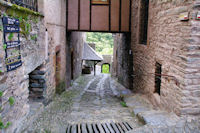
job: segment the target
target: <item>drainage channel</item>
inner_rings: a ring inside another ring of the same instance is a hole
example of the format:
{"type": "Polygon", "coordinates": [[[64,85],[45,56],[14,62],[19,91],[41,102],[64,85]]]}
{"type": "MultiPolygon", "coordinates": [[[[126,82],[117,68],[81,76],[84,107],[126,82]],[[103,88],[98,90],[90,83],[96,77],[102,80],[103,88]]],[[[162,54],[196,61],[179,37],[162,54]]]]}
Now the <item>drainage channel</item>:
{"type": "Polygon", "coordinates": [[[66,133],[124,133],[133,129],[129,123],[128,122],[124,122],[118,123],[110,122],[112,123],[106,123],[90,124],[86,123],[88,124],[83,123],[83,124],[70,125],[70,124],[67,126],[66,133]]]}

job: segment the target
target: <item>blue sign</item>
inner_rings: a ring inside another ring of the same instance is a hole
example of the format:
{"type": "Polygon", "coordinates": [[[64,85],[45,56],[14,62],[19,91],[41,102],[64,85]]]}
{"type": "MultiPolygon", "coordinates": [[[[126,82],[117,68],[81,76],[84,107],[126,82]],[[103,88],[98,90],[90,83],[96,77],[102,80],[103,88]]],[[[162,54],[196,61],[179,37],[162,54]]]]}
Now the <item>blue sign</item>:
{"type": "Polygon", "coordinates": [[[22,66],[22,61],[20,59],[20,61],[7,65],[7,69],[8,73],[10,71],[16,70],[18,67],[22,66]]]}
{"type": "Polygon", "coordinates": [[[19,26],[14,26],[16,25],[12,26],[14,25],[6,25],[8,26],[4,26],[4,32],[7,33],[19,33],[20,31],[20,30],[19,26]]]}
{"type": "Polygon", "coordinates": [[[3,23],[4,35],[4,43],[6,46],[6,50],[5,48],[6,54],[5,58],[7,69],[8,72],[16,69],[21,66],[22,66],[22,64],[20,52],[20,40],[19,36],[20,30],[20,26],[19,28],[20,24],[19,19],[12,18],[8,17],[3,17],[2,19],[3,23]],[[18,40],[16,41],[8,41],[6,37],[6,33],[11,33],[18,34],[18,40]],[[12,56],[13,55],[16,53],[11,53],[11,55],[7,55],[11,52],[8,52],[8,50],[11,51],[8,49],[12,49],[13,48],[17,48],[19,50],[18,53],[20,55],[12,56]]]}
{"type": "Polygon", "coordinates": [[[19,19],[11,18],[7,17],[3,17],[2,21],[3,19],[3,24],[8,25],[18,25],[19,27],[20,21],[19,23],[19,19]]]}
{"type": "Polygon", "coordinates": [[[20,46],[20,41],[8,41],[10,42],[5,42],[6,46],[7,44],[7,49],[10,48],[14,48],[20,46]]]}

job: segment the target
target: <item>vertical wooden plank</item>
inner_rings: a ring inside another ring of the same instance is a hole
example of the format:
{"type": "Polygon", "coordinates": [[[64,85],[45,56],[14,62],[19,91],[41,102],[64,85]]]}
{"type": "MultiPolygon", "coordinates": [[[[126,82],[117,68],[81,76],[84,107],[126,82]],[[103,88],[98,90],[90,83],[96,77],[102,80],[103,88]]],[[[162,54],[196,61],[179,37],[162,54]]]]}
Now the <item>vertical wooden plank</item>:
{"type": "Polygon", "coordinates": [[[68,23],[68,29],[73,30],[78,30],[78,0],[68,0],[68,21],[67,19],[68,23]]]}
{"type": "Polygon", "coordinates": [[[92,19],[91,24],[92,22],[92,29],[90,30],[95,31],[109,31],[109,18],[108,20],[109,16],[109,6],[105,5],[107,6],[100,5],[102,6],[93,5],[92,8],[92,19]]]}
{"type": "Polygon", "coordinates": [[[80,12],[81,14],[80,10],[81,12],[80,7],[80,3],[81,5],[80,0],[78,0],[78,30],[80,30],[80,16],[81,15],[80,12]]]}
{"type": "Polygon", "coordinates": [[[85,30],[89,31],[90,29],[90,0],[81,0],[80,3],[80,30],[85,30]]]}
{"type": "Polygon", "coordinates": [[[92,0],[90,0],[90,32],[92,28],[92,0]]]}
{"type": "Polygon", "coordinates": [[[122,7],[122,0],[120,0],[120,4],[118,5],[120,5],[119,10],[119,32],[121,32],[121,24],[122,12],[121,13],[122,7]]]}
{"type": "Polygon", "coordinates": [[[129,22],[129,17],[130,13],[129,15],[130,9],[130,0],[122,0],[121,7],[121,16],[122,14],[121,21],[121,31],[126,32],[130,31],[129,30],[129,26],[130,20],[129,22]]]}
{"type": "Polygon", "coordinates": [[[130,1],[130,7],[129,11],[130,9],[129,14],[129,32],[131,32],[132,20],[132,16],[131,18],[132,12],[132,0],[128,0],[130,1]]]}
{"type": "Polygon", "coordinates": [[[109,31],[111,31],[111,0],[109,0],[109,19],[108,17],[109,21],[108,19],[109,23],[109,31]]]}
{"type": "Polygon", "coordinates": [[[117,31],[115,32],[119,31],[119,24],[121,20],[120,19],[120,0],[111,0],[111,31],[117,31]]]}

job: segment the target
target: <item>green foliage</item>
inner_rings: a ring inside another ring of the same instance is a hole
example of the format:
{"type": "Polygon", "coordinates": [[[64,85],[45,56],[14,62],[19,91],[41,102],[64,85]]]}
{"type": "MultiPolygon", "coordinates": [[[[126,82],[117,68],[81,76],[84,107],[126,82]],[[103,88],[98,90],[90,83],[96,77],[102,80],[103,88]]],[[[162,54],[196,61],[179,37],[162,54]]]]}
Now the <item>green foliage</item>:
{"type": "Polygon", "coordinates": [[[10,97],[9,100],[8,100],[10,105],[13,106],[15,102],[15,99],[12,97],[10,97]]]}
{"type": "Polygon", "coordinates": [[[56,89],[56,93],[59,94],[60,94],[65,91],[65,89],[66,85],[64,81],[62,82],[61,82],[57,85],[56,89]]]}
{"type": "Polygon", "coordinates": [[[11,122],[7,122],[5,126],[4,127],[6,130],[12,123],[11,122]]]}
{"type": "Polygon", "coordinates": [[[0,29],[0,31],[3,31],[3,26],[1,24],[0,29]]]}
{"type": "Polygon", "coordinates": [[[4,15],[2,16],[7,17],[7,14],[5,13],[2,14],[4,15]]]}
{"type": "Polygon", "coordinates": [[[0,92],[0,97],[4,96],[3,95],[3,92],[1,90],[0,92]]]}
{"type": "Polygon", "coordinates": [[[37,39],[37,35],[35,34],[36,35],[31,35],[31,40],[36,41],[37,39]]]}
{"type": "Polygon", "coordinates": [[[102,69],[102,73],[110,73],[110,69],[108,64],[103,64],[102,69]]]}
{"type": "Polygon", "coordinates": [[[3,46],[4,51],[7,47],[7,45],[5,43],[3,46]]]}
{"type": "Polygon", "coordinates": [[[11,41],[13,39],[14,35],[14,33],[9,33],[8,40],[11,41]]]}
{"type": "Polygon", "coordinates": [[[0,117],[0,129],[6,129],[13,123],[9,122],[8,121],[5,125],[1,118],[0,117]]]}
{"type": "Polygon", "coordinates": [[[126,102],[122,101],[119,103],[124,107],[128,107],[126,104],[126,102]]]}
{"type": "Polygon", "coordinates": [[[106,55],[111,55],[113,54],[114,40],[111,33],[98,33],[91,32],[87,33],[87,42],[90,43],[95,43],[96,45],[96,50],[99,54],[106,55]]]}

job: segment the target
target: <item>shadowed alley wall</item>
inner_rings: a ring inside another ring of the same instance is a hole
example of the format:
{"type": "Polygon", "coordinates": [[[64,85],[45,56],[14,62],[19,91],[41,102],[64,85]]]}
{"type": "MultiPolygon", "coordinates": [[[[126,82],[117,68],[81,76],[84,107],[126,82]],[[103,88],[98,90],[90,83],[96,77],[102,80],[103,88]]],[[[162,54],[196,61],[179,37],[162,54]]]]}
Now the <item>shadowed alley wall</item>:
{"type": "Polygon", "coordinates": [[[200,82],[199,71],[199,51],[198,53],[200,39],[199,34],[199,21],[196,20],[197,9],[199,8],[197,1],[193,0],[179,0],[173,1],[153,0],[149,1],[149,11],[148,36],[146,44],[140,44],[140,28],[142,28],[140,25],[142,21],[140,20],[142,9],[141,4],[142,5],[141,0],[133,0],[132,11],[132,42],[133,56],[134,72],[133,89],[138,92],[142,93],[148,96],[152,103],[158,107],[160,107],[169,111],[173,111],[179,115],[186,115],[184,114],[195,115],[200,114],[200,90],[199,86],[200,82]],[[156,93],[155,86],[155,78],[156,62],[161,64],[162,73],[160,95],[156,93]],[[179,17],[182,13],[186,14],[189,13],[189,20],[183,21],[180,20],[179,17]]]}
{"type": "Polygon", "coordinates": [[[126,87],[130,89],[132,89],[132,77],[133,71],[132,73],[133,67],[132,60],[131,40],[130,35],[132,34],[128,33],[125,33],[121,34],[114,34],[114,48],[113,55],[112,72],[112,76],[117,77],[118,81],[126,87]]]}

